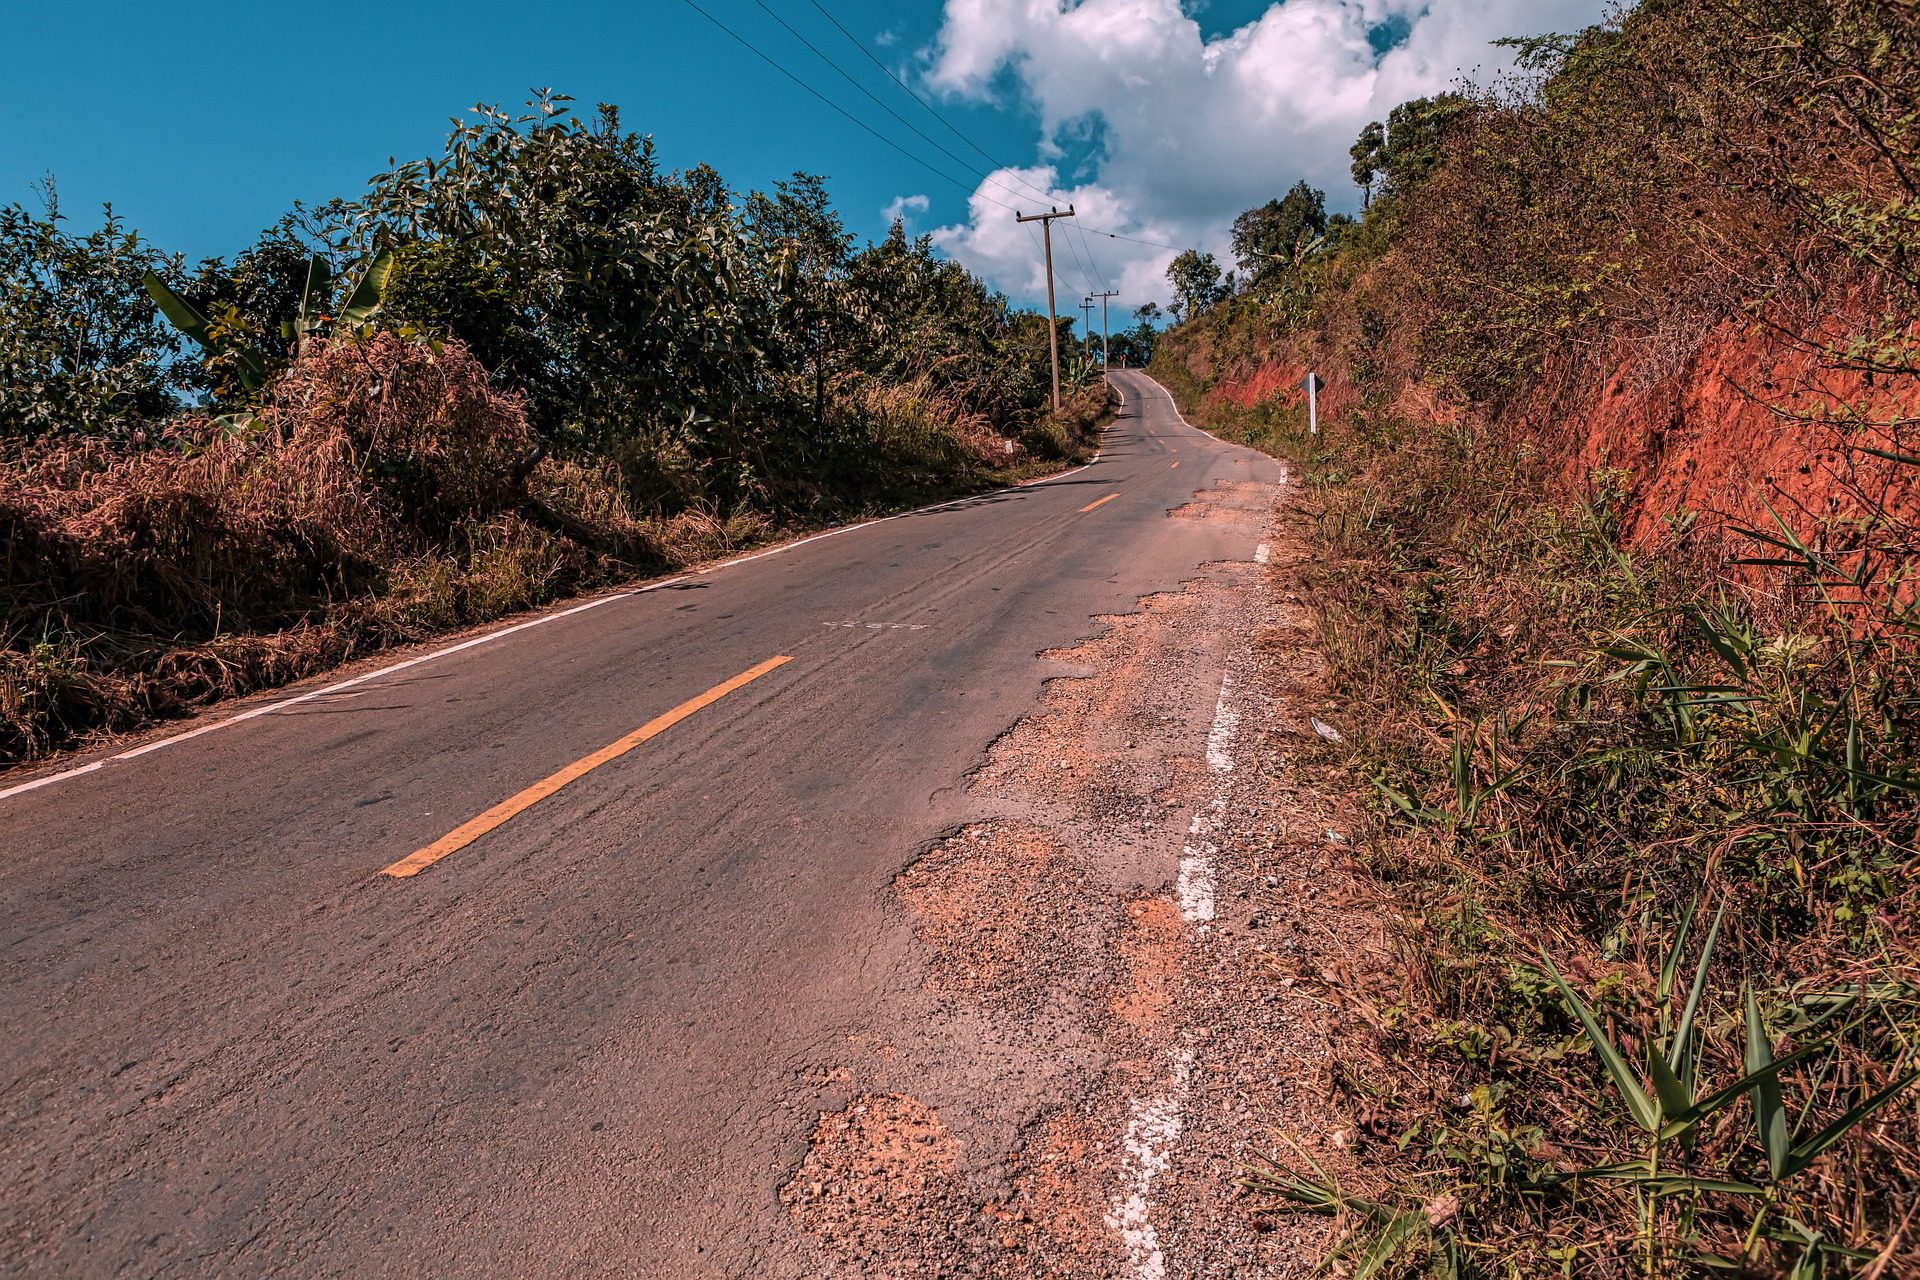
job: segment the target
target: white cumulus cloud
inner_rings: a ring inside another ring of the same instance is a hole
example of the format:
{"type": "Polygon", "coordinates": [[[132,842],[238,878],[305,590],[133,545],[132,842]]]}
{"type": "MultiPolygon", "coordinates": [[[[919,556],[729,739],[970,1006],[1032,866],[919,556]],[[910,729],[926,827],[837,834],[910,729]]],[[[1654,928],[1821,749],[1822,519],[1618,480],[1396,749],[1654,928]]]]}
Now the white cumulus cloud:
{"type": "MultiPolygon", "coordinates": [[[[1015,223],[1008,204],[1033,210],[1038,188],[1075,205],[1080,226],[1212,251],[1228,266],[1227,230],[1236,213],[1280,195],[1300,177],[1327,191],[1334,208],[1354,202],[1347,150],[1360,129],[1402,101],[1447,89],[1465,76],[1482,80],[1510,66],[1508,51],[1490,45],[1498,37],[1575,30],[1602,18],[1608,0],[1283,0],[1238,29],[1209,40],[1175,0],[946,0],[942,27],[927,53],[926,82],[943,95],[987,101],[1012,82],[1037,120],[1035,165],[993,173],[972,195],[968,220],[934,231],[936,244],[1007,291],[1027,299],[1044,294],[1044,277],[1028,228],[1015,223]],[[1101,143],[1088,176],[1072,183],[1056,167],[1068,141],[1089,136],[1101,143]],[[1380,29],[1402,36],[1385,54],[1375,53],[1370,36],[1380,29]]],[[[1164,269],[1174,250],[1083,235],[1056,222],[1056,275],[1069,293],[1086,283],[1072,248],[1092,256],[1089,275],[1122,292],[1121,304],[1168,300],[1164,269]]]]}

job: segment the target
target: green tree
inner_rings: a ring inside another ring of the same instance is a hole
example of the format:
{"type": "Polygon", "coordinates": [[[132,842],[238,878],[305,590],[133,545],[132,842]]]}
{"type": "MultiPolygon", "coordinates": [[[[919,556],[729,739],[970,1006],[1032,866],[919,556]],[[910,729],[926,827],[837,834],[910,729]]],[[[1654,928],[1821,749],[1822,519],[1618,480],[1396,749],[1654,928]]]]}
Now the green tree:
{"type": "Polygon", "coordinates": [[[789,373],[794,354],[775,340],[774,321],[745,230],[710,170],[679,179],[660,173],[651,140],[623,130],[616,109],[603,105],[590,125],[571,115],[567,97],[546,92],[521,116],[482,106],[452,132],[440,158],[400,165],[373,180],[367,196],[345,211],[345,231],[361,248],[381,240],[396,245],[401,266],[391,287],[397,319],[424,320],[511,361],[536,426],[553,445],[628,456],[638,488],[662,502],[686,497],[685,487],[663,489],[641,474],[671,456],[675,472],[697,472],[722,500],[734,500],[752,485],[771,410],[767,387],[789,373]]]}
{"type": "Polygon", "coordinates": [[[1382,122],[1372,121],[1365,126],[1350,150],[1351,166],[1350,171],[1354,181],[1363,190],[1363,208],[1370,208],[1376,182],[1384,166],[1385,130],[1382,122]]]}
{"type": "Polygon", "coordinates": [[[1159,334],[1156,324],[1162,313],[1156,303],[1148,302],[1133,312],[1134,324],[1113,333],[1110,352],[1115,367],[1144,367],[1152,361],[1159,334]]]}
{"type": "Polygon", "coordinates": [[[1169,264],[1167,276],[1175,297],[1174,307],[1177,317],[1183,314],[1187,317],[1203,314],[1226,296],[1228,290],[1222,279],[1219,265],[1213,254],[1190,249],[1181,252],[1169,264]]]}
{"type": "Polygon", "coordinates": [[[161,318],[140,282],[147,269],[179,270],[179,263],[153,250],[107,206],[100,226],[84,236],[67,232],[51,180],[44,187],[44,214],[36,215],[18,203],[0,208],[0,436],[33,438],[57,434],[92,434],[123,438],[175,407],[175,386],[181,373],[177,336],[161,318]]]}
{"type": "Polygon", "coordinates": [[[1309,252],[1328,227],[1324,193],[1299,180],[1284,197],[1241,213],[1232,225],[1231,244],[1242,271],[1247,275],[1250,286],[1257,287],[1269,282],[1273,276],[1309,252]]]}

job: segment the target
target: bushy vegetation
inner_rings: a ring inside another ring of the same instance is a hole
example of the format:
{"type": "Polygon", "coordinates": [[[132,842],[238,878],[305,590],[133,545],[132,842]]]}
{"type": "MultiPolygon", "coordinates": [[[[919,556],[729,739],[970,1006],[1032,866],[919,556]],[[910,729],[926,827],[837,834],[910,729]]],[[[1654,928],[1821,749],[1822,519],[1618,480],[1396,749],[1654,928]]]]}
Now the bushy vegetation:
{"type": "Polygon", "coordinates": [[[1894,0],[1653,2],[1600,29],[1521,42],[1521,80],[1405,113],[1415,130],[1369,131],[1355,148],[1356,179],[1373,185],[1365,218],[1329,244],[1165,336],[1155,369],[1192,413],[1303,462],[1321,557],[1310,574],[1347,740],[1339,747],[1375,820],[1364,853],[1400,930],[1399,992],[1360,1005],[1370,1026],[1332,1082],[1360,1123],[1362,1171],[1344,1184],[1285,1150],[1248,1178],[1272,1210],[1341,1213],[1355,1274],[1892,1276],[1920,1270],[1920,1089],[1920,903],[1914,849],[1920,834],[1920,618],[1914,610],[1920,252],[1920,13],[1894,0]],[[1605,467],[1567,478],[1602,386],[1731,376],[1694,360],[1714,340],[1749,353],[1733,403],[1762,405],[1814,455],[1835,456],[1818,502],[1754,506],[1761,519],[1645,507],[1652,499],[1632,472],[1605,467]],[[1310,440],[1291,397],[1248,406],[1217,395],[1240,370],[1273,364],[1328,373],[1337,407],[1327,439],[1310,440]],[[1789,398],[1770,371],[1797,358],[1823,370],[1822,396],[1789,398]]]}
{"type": "Polygon", "coordinates": [[[374,647],[497,616],[622,576],[694,562],[788,526],[828,521],[1002,481],[1081,452],[1105,403],[1098,380],[1082,382],[1062,416],[1048,413],[1047,327],[896,226],[882,242],[856,249],[816,176],[799,174],[770,193],[734,194],[710,168],[662,173],[650,140],[625,130],[611,107],[582,122],[560,96],[542,93],[525,115],[481,107],[453,131],[442,154],[376,175],[361,198],[294,210],[239,255],[188,270],[111,215],[92,233],[74,233],[48,186],[39,213],[19,204],[0,210],[0,666],[0,761],[34,756],[72,739],[306,672],[374,647]]]}

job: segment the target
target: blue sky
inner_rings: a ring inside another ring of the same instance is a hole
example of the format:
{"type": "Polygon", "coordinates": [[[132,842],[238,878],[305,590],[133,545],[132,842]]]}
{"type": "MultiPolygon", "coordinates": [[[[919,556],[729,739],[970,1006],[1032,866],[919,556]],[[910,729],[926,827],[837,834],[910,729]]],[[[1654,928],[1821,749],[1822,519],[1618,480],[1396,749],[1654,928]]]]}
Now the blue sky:
{"type": "MultiPolygon", "coordinates": [[[[68,211],[78,222],[107,199],[158,244],[197,256],[228,252],[249,240],[293,200],[354,194],[387,161],[437,150],[449,116],[478,101],[519,103],[536,84],[572,94],[587,109],[600,100],[619,104],[630,129],[653,133],[670,167],[710,162],[736,187],[763,186],[800,168],[827,173],[845,218],[863,236],[885,232],[881,210],[899,194],[926,194],[934,221],[962,214],[967,194],[879,144],[749,54],[678,0],[501,7],[432,3],[311,7],[260,3],[24,3],[11,13],[0,93],[0,203],[31,199],[28,184],[53,171],[68,211]]],[[[956,168],[875,108],[746,0],[702,0],[705,8],[832,96],[948,169],[956,168]]],[[[940,24],[939,5],[825,0],[834,17],[892,61],[926,45],[940,24]]],[[[785,18],[926,131],[968,155],[803,0],[769,0],[785,18]]],[[[1033,125],[1018,108],[954,102],[941,110],[997,159],[1031,160],[1033,125]]],[[[1208,21],[1261,4],[1215,4],[1208,21]]]]}
{"type": "MultiPolygon", "coordinates": [[[[711,162],[736,189],[764,186],[798,168],[824,173],[851,229],[878,237],[891,201],[911,196],[915,229],[947,228],[940,243],[1017,296],[1033,298],[1039,281],[993,241],[1011,220],[990,199],[995,190],[1016,204],[1006,180],[975,198],[888,149],[767,67],[678,0],[495,7],[430,2],[399,5],[156,4],[119,2],[12,6],[0,66],[0,203],[34,201],[31,185],[51,171],[74,223],[91,223],[106,200],[159,247],[197,257],[240,249],[294,201],[353,195],[389,159],[437,153],[450,117],[479,100],[515,105],[535,85],[621,106],[627,127],[653,134],[669,167],[711,162]]],[[[1172,175],[1187,203],[1156,201],[1152,174],[1125,171],[1138,126],[1115,142],[1107,126],[1163,86],[1173,97],[1154,112],[1219,112],[1218,136],[1231,136],[1245,110],[1209,104],[1180,69],[1216,55],[1248,23],[1319,16],[1389,45],[1442,0],[1208,0],[1090,0],[1056,22],[1023,0],[972,0],[952,21],[935,1],[821,0],[842,22],[941,104],[941,111],[995,158],[1015,166],[1052,165],[1038,185],[1086,194],[1112,229],[1180,243],[1217,241],[1237,209],[1289,184],[1293,169],[1338,177],[1339,163],[1278,153],[1218,189],[1172,175]],[[1059,77],[1083,78],[1086,41],[1097,38],[1098,71],[1122,41],[1083,30],[1093,19],[1111,20],[1115,32],[1160,32],[1088,86],[1062,94],[1059,77]]],[[[709,10],[839,102],[945,170],[958,168],[874,107],[770,20],[753,0],[700,0],[709,10]]],[[[968,154],[837,33],[809,0],[767,2],[909,119],[959,153],[968,154]]],[[[1082,240],[1094,276],[1133,276],[1133,294],[1149,292],[1162,249],[1082,240]]],[[[1373,105],[1359,99],[1297,145],[1342,163],[1355,121],[1373,105]]],[[[1454,12],[1511,8],[1518,0],[1450,0],[1454,12]]],[[[1363,66],[1328,74],[1333,97],[1363,66]]],[[[1515,19],[1497,15],[1489,30],[1505,35],[1515,19]]],[[[1309,52],[1312,45],[1290,36],[1285,47],[1309,52]]]]}

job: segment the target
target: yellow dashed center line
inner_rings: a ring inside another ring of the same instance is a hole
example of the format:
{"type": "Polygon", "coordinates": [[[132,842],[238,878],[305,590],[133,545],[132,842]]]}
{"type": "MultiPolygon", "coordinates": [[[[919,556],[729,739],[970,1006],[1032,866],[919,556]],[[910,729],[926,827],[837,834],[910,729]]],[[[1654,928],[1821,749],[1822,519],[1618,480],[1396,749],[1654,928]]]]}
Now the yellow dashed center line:
{"type": "Polygon", "coordinates": [[[615,759],[723,697],[792,660],[790,656],[774,656],[654,718],[631,733],[574,762],[494,806],[434,842],[383,868],[380,875],[399,878],[411,877],[445,857],[461,849],[591,771],[615,759]]]}
{"type": "Polygon", "coordinates": [[[1171,464],[1170,469],[1177,469],[1180,463],[1177,459],[1171,464]]]}
{"type": "Polygon", "coordinates": [[[1119,497],[1119,492],[1111,493],[1088,504],[1080,509],[1080,513],[1086,513],[1102,505],[1119,497]]]}

